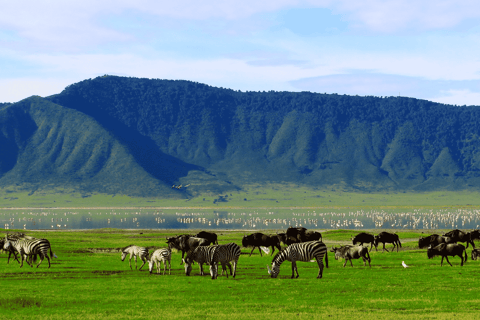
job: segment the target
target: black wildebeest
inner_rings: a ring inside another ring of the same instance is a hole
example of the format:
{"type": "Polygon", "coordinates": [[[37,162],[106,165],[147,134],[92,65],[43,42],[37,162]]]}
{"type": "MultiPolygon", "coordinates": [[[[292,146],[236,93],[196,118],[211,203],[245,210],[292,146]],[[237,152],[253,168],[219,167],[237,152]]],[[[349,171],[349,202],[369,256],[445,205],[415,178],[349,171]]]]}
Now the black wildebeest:
{"type": "Polygon", "coordinates": [[[170,250],[173,248],[182,251],[182,260],[183,260],[185,253],[189,251],[194,249],[199,246],[207,246],[210,244],[209,240],[188,235],[179,235],[181,236],[167,238],[167,243],[170,250]]]}
{"type": "Polygon", "coordinates": [[[471,255],[471,259],[473,260],[477,260],[478,257],[479,259],[480,255],[480,249],[473,249],[471,255]]]}
{"type": "Polygon", "coordinates": [[[357,259],[362,258],[364,262],[365,267],[367,260],[371,268],[371,260],[370,256],[368,252],[368,248],[361,245],[351,246],[350,244],[345,246],[341,246],[340,248],[332,247],[331,252],[335,253],[335,259],[343,258],[345,261],[343,266],[344,268],[349,260],[353,268],[352,259],[357,259]]]}
{"type": "Polygon", "coordinates": [[[464,232],[458,229],[456,229],[451,231],[444,234],[443,236],[452,238],[453,243],[454,242],[467,242],[466,247],[467,249],[470,243],[474,249],[475,248],[475,244],[471,238],[471,233],[469,232],[464,232]]]}
{"type": "Polygon", "coordinates": [[[453,238],[441,236],[437,234],[432,234],[432,235],[425,237],[420,237],[418,242],[419,248],[425,248],[430,246],[433,247],[443,243],[453,243],[455,242],[451,239],[453,238]]]}
{"type": "Polygon", "coordinates": [[[397,246],[397,251],[398,253],[398,248],[401,247],[401,243],[397,234],[394,234],[386,232],[382,232],[375,236],[374,239],[374,245],[377,251],[378,251],[378,245],[380,242],[383,243],[383,248],[382,253],[385,249],[389,253],[388,249],[385,248],[385,244],[388,243],[392,243],[393,247],[392,252],[397,246]]]}
{"type": "Polygon", "coordinates": [[[260,248],[261,246],[266,247],[272,247],[272,255],[275,250],[275,246],[280,252],[281,248],[279,238],[275,235],[266,235],[262,233],[254,233],[249,235],[245,235],[242,239],[242,246],[246,248],[249,247],[253,247],[253,248],[250,254],[250,257],[256,247],[258,247],[259,251],[262,257],[262,253],[260,248]]]}
{"type": "Polygon", "coordinates": [[[371,243],[370,250],[371,251],[374,245],[374,241],[375,241],[374,235],[363,232],[362,232],[351,238],[353,245],[356,245],[358,242],[361,246],[362,245],[365,243],[371,243]]]}
{"type": "Polygon", "coordinates": [[[202,231],[195,235],[195,237],[202,238],[209,240],[209,245],[212,244],[216,244],[218,245],[217,235],[214,233],[212,232],[202,231]]]}
{"type": "Polygon", "coordinates": [[[444,257],[448,263],[452,266],[448,259],[448,256],[459,256],[461,259],[461,266],[463,266],[464,261],[467,262],[467,254],[465,246],[458,244],[453,243],[449,244],[442,243],[434,247],[429,247],[427,250],[427,255],[429,259],[430,259],[436,256],[442,256],[441,265],[442,267],[444,257]],[[463,253],[466,256],[463,259],[463,253]]]}

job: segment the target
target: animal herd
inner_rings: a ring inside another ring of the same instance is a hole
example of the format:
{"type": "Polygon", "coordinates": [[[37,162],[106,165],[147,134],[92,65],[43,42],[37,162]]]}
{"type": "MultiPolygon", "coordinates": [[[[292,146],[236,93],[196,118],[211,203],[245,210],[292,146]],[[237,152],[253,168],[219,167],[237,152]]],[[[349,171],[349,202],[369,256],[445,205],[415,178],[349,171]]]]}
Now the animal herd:
{"type": "MultiPolygon", "coordinates": [[[[123,262],[129,254],[129,265],[132,270],[131,259],[134,258],[136,270],[137,268],[137,257],[143,262],[139,270],[148,262],[150,275],[154,269],[160,274],[162,263],[164,276],[168,265],[168,271],[171,275],[171,266],[172,248],[182,252],[181,262],[184,266],[186,276],[191,275],[192,266],[195,262],[199,265],[200,275],[204,275],[203,266],[208,264],[212,280],[218,277],[218,265],[222,265],[222,274],[231,275],[235,278],[239,258],[241,254],[241,247],[235,243],[231,243],[219,245],[217,234],[210,232],[203,231],[195,235],[182,235],[166,238],[167,248],[161,248],[156,250],[150,255],[148,248],[132,245],[126,247],[121,250],[121,258],[123,262]]],[[[328,259],[327,248],[320,233],[315,231],[310,231],[305,228],[296,228],[290,227],[283,233],[268,235],[259,232],[243,236],[241,243],[244,248],[252,248],[250,256],[257,247],[261,256],[263,251],[272,255],[279,249],[273,258],[271,267],[267,265],[268,272],[272,278],[276,278],[280,271],[280,265],[285,261],[290,261],[292,265],[292,278],[299,277],[296,261],[316,261],[319,267],[318,278],[322,278],[324,266],[328,267],[328,259]],[[282,249],[282,243],[288,247],[282,249]]],[[[480,249],[476,249],[474,240],[480,240],[480,230],[467,232],[456,229],[442,235],[434,234],[419,238],[418,244],[419,248],[427,248],[427,255],[428,259],[438,256],[442,256],[441,265],[444,259],[451,265],[448,256],[460,256],[462,267],[468,256],[466,250],[470,244],[473,249],[471,255],[472,260],[476,260],[480,255],[480,249]],[[457,242],[465,242],[466,246],[457,242]]],[[[377,235],[361,232],[351,238],[352,245],[332,246],[329,251],[333,253],[336,260],[344,259],[343,268],[349,263],[353,267],[352,259],[361,259],[371,267],[371,260],[368,245],[378,251],[378,245],[383,244],[382,252],[389,251],[384,245],[393,244],[391,251],[398,251],[402,246],[397,233],[381,232],[377,235]]],[[[12,255],[22,268],[24,260],[32,267],[39,255],[40,259],[37,268],[46,257],[50,266],[50,258],[56,257],[47,239],[39,239],[20,233],[6,235],[0,242],[0,247],[8,253],[8,264],[12,255]]]]}

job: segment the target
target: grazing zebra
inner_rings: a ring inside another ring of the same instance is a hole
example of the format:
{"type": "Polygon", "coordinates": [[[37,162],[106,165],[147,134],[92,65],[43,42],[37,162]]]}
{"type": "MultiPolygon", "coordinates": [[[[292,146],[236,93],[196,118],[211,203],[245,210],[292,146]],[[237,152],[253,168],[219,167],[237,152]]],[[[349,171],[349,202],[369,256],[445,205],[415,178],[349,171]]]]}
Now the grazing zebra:
{"type": "Polygon", "coordinates": [[[181,261],[184,263],[186,276],[189,276],[191,272],[193,262],[198,262],[200,270],[200,275],[204,276],[203,268],[203,264],[209,264],[213,256],[214,251],[219,245],[214,245],[212,246],[199,246],[192,250],[188,251],[186,257],[181,261]]]}
{"type": "Polygon", "coordinates": [[[128,254],[129,254],[129,264],[131,269],[132,269],[131,262],[132,257],[134,257],[136,268],[137,270],[137,255],[143,262],[143,263],[139,270],[143,269],[142,268],[145,264],[147,260],[148,256],[149,253],[147,248],[133,245],[131,245],[122,249],[121,261],[123,262],[128,254]]]}
{"type": "Polygon", "coordinates": [[[4,250],[11,251],[13,246],[19,254],[21,258],[21,263],[20,267],[23,267],[23,262],[25,259],[32,268],[35,261],[36,263],[37,255],[41,256],[40,257],[40,261],[37,266],[37,269],[43,261],[46,256],[49,265],[48,269],[51,266],[50,259],[54,257],[57,258],[57,256],[53,254],[51,249],[50,242],[46,239],[27,238],[13,239],[9,239],[7,234],[6,238],[5,236],[4,250]],[[50,258],[48,255],[48,251],[50,251],[50,258]],[[28,261],[30,257],[31,258],[31,262],[28,261]]]}
{"type": "Polygon", "coordinates": [[[149,271],[151,275],[153,268],[154,264],[155,264],[158,275],[160,273],[161,263],[163,262],[164,269],[163,274],[164,275],[165,275],[166,267],[168,261],[169,271],[169,276],[171,273],[171,250],[167,248],[162,248],[154,251],[149,261],[149,271]]]}
{"type": "MultiPolygon", "coordinates": [[[[226,271],[225,265],[228,265],[230,270],[231,275],[235,278],[237,265],[241,252],[240,248],[237,244],[233,243],[229,243],[224,245],[219,245],[215,250],[210,262],[210,273],[212,279],[217,279],[218,273],[218,262],[222,263],[223,270],[226,271]],[[233,275],[232,272],[232,268],[229,262],[233,262],[233,275]]],[[[228,279],[228,272],[225,272],[227,276],[228,279]]]]}
{"type": "Polygon", "coordinates": [[[325,255],[325,265],[328,269],[328,258],[326,245],[320,241],[309,241],[311,242],[296,243],[292,244],[277,254],[272,261],[272,269],[267,265],[268,272],[272,278],[277,278],[280,271],[280,266],[285,260],[292,261],[292,274],[291,278],[293,279],[296,271],[296,278],[299,277],[296,261],[309,261],[315,258],[319,267],[318,279],[322,278],[324,266],[323,262],[323,258],[325,255]]]}

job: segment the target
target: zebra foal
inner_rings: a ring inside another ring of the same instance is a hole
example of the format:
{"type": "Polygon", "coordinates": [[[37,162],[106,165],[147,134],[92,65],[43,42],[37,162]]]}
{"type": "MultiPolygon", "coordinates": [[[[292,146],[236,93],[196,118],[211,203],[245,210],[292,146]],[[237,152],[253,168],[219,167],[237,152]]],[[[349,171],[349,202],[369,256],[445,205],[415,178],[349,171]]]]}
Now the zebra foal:
{"type": "MultiPolygon", "coordinates": [[[[241,253],[241,249],[237,244],[233,243],[229,243],[224,245],[220,245],[215,248],[213,255],[210,262],[210,273],[212,279],[217,279],[218,273],[218,263],[220,262],[224,271],[226,271],[226,265],[228,265],[230,270],[230,274],[235,278],[236,274],[237,263],[241,253]],[[232,268],[229,262],[233,262],[233,274],[232,272],[232,268]]],[[[228,279],[228,272],[225,272],[227,276],[228,279]]]]}
{"type": "Polygon", "coordinates": [[[170,276],[171,272],[171,250],[168,248],[162,248],[154,251],[149,261],[149,271],[151,275],[153,268],[154,264],[156,266],[157,274],[160,274],[161,264],[162,262],[164,267],[163,275],[165,275],[167,262],[168,262],[169,274],[170,276]]]}
{"type": "Polygon", "coordinates": [[[315,258],[319,267],[318,279],[322,278],[324,269],[323,258],[325,255],[325,265],[328,269],[328,258],[326,245],[320,241],[309,241],[311,242],[296,243],[292,244],[277,254],[272,261],[272,269],[267,265],[268,272],[272,278],[277,278],[280,271],[280,266],[285,260],[292,261],[292,280],[295,276],[295,271],[297,279],[299,276],[296,261],[309,261],[315,258]]]}
{"type": "Polygon", "coordinates": [[[46,257],[49,265],[48,268],[52,267],[51,266],[50,258],[57,258],[55,254],[52,253],[50,242],[46,239],[38,239],[30,237],[27,238],[9,239],[7,234],[5,237],[4,250],[9,251],[16,250],[19,254],[21,258],[21,262],[20,268],[23,267],[24,259],[32,268],[35,261],[36,263],[37,255],[41,256],[40,257],[40,261],[37,266],[37,269],[46,257]],[[50,252],[50,257],[48,256],[48,252],[50,252]],[[32,262],[29,262],[29,257],[32,262]]]}
{"type": "Polygon", "coordinates": [[[137,270],[137,255],[143,262],[143,263],[139,270],[143,269],[142,268],[145,264],[147,260],[148,256],[149,253],[147,248],[133,245],[131,245],[122,249],[121,261],[123,262],[128,254],[129,254],[129,264],[132,271],[131,261],[132,257],[134,257],[136,268],[137,270]]]}

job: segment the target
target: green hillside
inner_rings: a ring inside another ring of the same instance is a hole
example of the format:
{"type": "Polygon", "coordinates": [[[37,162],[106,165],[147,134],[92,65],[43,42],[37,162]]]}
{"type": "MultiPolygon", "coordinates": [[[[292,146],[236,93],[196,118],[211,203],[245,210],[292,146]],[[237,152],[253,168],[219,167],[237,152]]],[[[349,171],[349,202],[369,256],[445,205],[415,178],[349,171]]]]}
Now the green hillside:
{"type": "Polygon", "coordinates": [[[172,192],[170,187],[152,177],[142,169],[120,143],[91,117],[74,110],[60,106],[39,97],[31,97],[0,110],[0,147],[2,151],[0,159],[0,186],[5,187],[15,186],[16,191],[27,190],[32,194],[36,191],[58,187],[69,188],[83,194],[94,192],[110,194],[123,193],[135,196],[159,196],[169,198],[180,198],[180,194],[172,192]]]}
{"type": "Polygon", "coordinates": [[[452,191],[478,191],[480,186],[480,135],[479,131],[480,107],[460,107],[401,97],[365,97],[303,92],[241,92],[188,81],[180,81],[104,76],[72,84],[60,93],[46,98],[32,97],[17,103],[0,105],[0,187],[31,192],[59,188],[78,190],[84,194],[100,194],[154,197],[161,199],[201,199],[205,197],[244,192],[250,186],[295,186],[308,189],[339,190],[364,194],[377,193],[452,191]],[[177,189],[171,185],[183,185],[177,189]]]}

